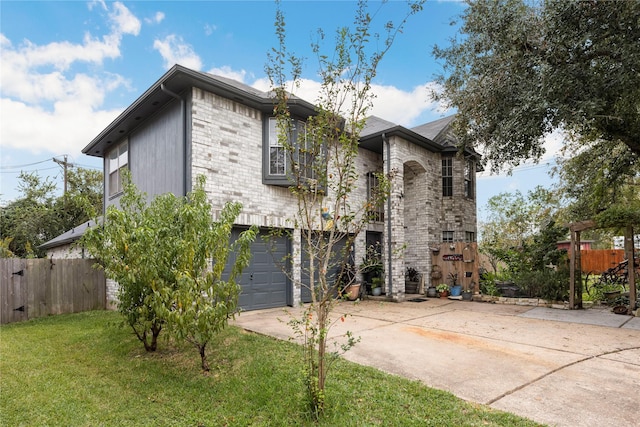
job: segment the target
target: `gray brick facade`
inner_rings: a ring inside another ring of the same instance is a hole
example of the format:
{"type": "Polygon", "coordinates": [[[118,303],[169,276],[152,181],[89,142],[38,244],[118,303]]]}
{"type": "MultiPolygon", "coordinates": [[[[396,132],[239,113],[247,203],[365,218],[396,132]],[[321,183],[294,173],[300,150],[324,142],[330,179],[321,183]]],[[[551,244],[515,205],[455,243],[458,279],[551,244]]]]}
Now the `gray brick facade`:
{"type": "MultiPolygon", "coordinates": [[[[165,153],[179,153],[185,160],[171,172],[172,176],[183,174],[186,192],[199,175],[206,176],[206,191],[216,216],[226,201],[242,202],[243,210],[237,221],[238,226],[257,225],[264,228],[283,228],[291,231],[292,277],[294,283],[300,283],[301,249],[301,232],[293,227],[297,201],[286,186],[274,185],[264,179],[266,123],[273,109],[273,102],[266,94],[234,81],[175,66],[82,151],[102,157],[108,155],[111,139],[129,137],[132,153],[138,140],[147,150],[154,144],[165,153]],[[136,117],[136,108],[141,108],[158,104],[157,113],[146,118],[136,117]],[[185,119],[182,132],[178,126],[178,116],[185,119]],[[122,135],[129,123],[132,130],[122,135]]],[[[359,178],[349,202],[357,206],[367,201],[367,173],[392,171],[390,207],[385,206],[384,221],[370,223],[367,230],[382,233],[383,260],[387,269],[384,289],[391,300],[405,299],[405,272],[408,267],[416,268],[429,282],[431,265],[430,245],[441,242],[443,231],[453,232],[455,242],[476,234],[475,184],[470,198],[465,196],[465,158],[478,159],[477,153],[469,152],[457,157],[447,136],[449,119],[443,119],[420,126],[411,130],[377,118],[371,118],[362,137],[357,162],[359,178]],[[453,155],[453,195],[444,197],[442,189],[442,157],[453,155]],[[391,267],[391,284],[387,276],[389,263],[391,267]]],[[[296,98],[292,106],[295,115],[302,119],[313,113],[313,105],[296,98]]],[[[366,247],[365,233],[360,233],[354,246],[356,264],[362,260],[366,247]]],[[[148,159],[130,158],[130,166],[134,180],[136,170],[154,171],[147,163],[143,169],[138,164],[148,159]]],[[[291,291],[293,303],[299,304],[301,296],[300,285],[295,285],[291,291]]],[[[109,296],[115,298],[115,287],[112,283],[109,296]]],[[[147,183],[159,181],[147,176],[147,183]]]]}

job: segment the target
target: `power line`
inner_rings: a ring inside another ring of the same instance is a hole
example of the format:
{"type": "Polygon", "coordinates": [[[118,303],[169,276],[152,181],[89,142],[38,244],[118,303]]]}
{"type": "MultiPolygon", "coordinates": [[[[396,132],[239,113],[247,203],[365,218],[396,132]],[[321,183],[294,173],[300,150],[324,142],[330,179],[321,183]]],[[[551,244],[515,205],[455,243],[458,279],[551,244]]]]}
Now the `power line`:
{"type": "Polygon", "coordinates": [[[47,162],[52,160],[54,158],[50,158],[37,162],[20,165],[4,165],[0,166],[0,169],[4,170],[5,169],[16,169],[35,165],[47,162]]]}
{"type": "Polygon", "coordinates": [[[36,169],[24,171],[24,170],[1,171],[0,172],[2,174],[19,174],[23,172],[37,172],[49,170],[56,169],[59,167],[57,166],[52,166],[54,167],[36,169]]]}

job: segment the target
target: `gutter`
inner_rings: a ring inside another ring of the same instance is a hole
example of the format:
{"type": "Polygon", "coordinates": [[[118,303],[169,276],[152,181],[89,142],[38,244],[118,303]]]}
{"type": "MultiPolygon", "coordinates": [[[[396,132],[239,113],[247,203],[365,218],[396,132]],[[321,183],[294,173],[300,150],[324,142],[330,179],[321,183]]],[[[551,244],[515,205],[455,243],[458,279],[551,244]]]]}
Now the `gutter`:
{"type": "MultiPolygon", "coordinates": [[[[387,213],[386,218],[387,232],[387,236],[386,240],[387,244],[387,263],[389,294],[392,294],[392,255],[391,232],[392,227],[391,224],[391,194],[389,194],[387,198],[387,213]]],[[[386,133],[382,133],[382,139],[385,144],[386,151],[387,169],[387,176],[388,178],[391,174],[390,143],[386,135],[386,133]]]]}
{"type": "Polygon", "coordinates": [[[186,104],[184,98],[166,88],[164,84],[165,83],[161,83],[160,88],[163,92],[172,97],[180,101],[181,109],[182,142],[183,150],[183,196],[186,196],[188,192],[187,189],[188,185],[187,184],[187,141],[186,113],[186,104]]]}

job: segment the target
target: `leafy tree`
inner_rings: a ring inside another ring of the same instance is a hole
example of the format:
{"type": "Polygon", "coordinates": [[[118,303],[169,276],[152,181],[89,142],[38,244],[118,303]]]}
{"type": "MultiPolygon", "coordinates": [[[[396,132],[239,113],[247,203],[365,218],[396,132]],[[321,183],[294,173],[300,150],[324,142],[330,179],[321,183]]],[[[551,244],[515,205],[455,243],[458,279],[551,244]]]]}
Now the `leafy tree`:
{"type": "MultiPolygon", "coordinates": [[[[178,233],[176,257],[174,266],[176,279],[175,286],[153,286],[157,313],[166,320],[168,328],[177,338],[186,340],[198,349],[201,359],[201,366],[204,371],[209,371],[206,353],[206,346],[216,333],[223,329],[238,310],[237,305],[241,287],[236,281],[250,261],[250,245],[256,236],[258,229],[254,226],[242,233],[234,243],[229,244],[233,225],[242,208],[240,203],[227,203],[219,215],[219,220],[215,222],[211,214],[211,205],[207,202],[203,178],[185,203],[179,204],[172,233],[178,233]],[[231,252],[235,252],[235,260],[227,279],[223,281],[223,272],[227,263],[228,256],[231,252]],[[213,259],[213,267],[208,269],[210,260],[213,259]]],[[[158,207],[165,208],[160,203],[158,207]]],[[[158,214],[164,214],[161,209],[158,214]]]]}
{"type": "Polygon", "coordinates": [[[93,218],[102,213],[103,205],[103,175],[102,171],[80,168],[70,168],[67,173],[67,192],[55,200],[54,208],[60,219],[59,227],[61,233],[79,225],[91,218],[93,218]]]}
{"type": "Polygon", "coordinates": [[[89,253],[98,260],[99,265],[104,269],[106,276],[119,284],[118,293],[118,309],[147,351],[155,351],[157,347],[157,339],[165,322],[154,310],[153,287],[174,284],[173,264],[174,260],[174,240],[178,237],[171,233],[174,218],[170,213],[177,208],[177,200],[166,197],[159,197],[154,200],[153,208],[147,206],[144,194],[139,193],[127,174],[124,186],[124,192],[120,199],[120,210],[113,204],[107,209],[102,226],[88,229],[83,236],[82,243],[89,253]]]}
{"type": "Polygon", "coordinates": [[[237,310],[239,287],[235,280],[249,261],[249,246],[257,231],[254,227],[242,234],[239,240],[230,246],[229,241],[232,226],[241,209],[238,203],[228,203],[221,212],[219,222],[214,221],[211,207],[206,198],[204,177],[198,177],[194,190],[184,199],[169,193],[157,196],[149,204],[145,194],[139,192],[127,173],[119,208],[114,205],[109,206],[102,226],[88,230],[83,237],[83,243],[104,269],[107,276],[119,283],[118,308],[147,351],[156,351],[158,335],[166,327],[179,338],[187,340],[198,348],[204,370],[208,370],[205,349],[213,334],[222,329],[237,310]],[[228,256],[231,250],[237,250],[237,259],[227,280],[221,280],[228,256]],[[212,257],[214,261],[213,268],[209,268],[212,257]]]}
{"type": "Polygon", "coordinates": [[[509,193],[501,193],[489,199],[487,206],[489,211],[488,219],[480,225],[481,237],[479,250],[488,255],[496,272],[499,261],[506,263],[509,269],[513,273],[525,267],[522,258],[522,249],[532,243],[536,235],[550,223],[555,221],[559,216],[561,205],[557,197],[553,192],[539,186],[528,192],[526,198],[521,192],[509,193]]]}
{"type": "Polygon", "coordinates": [[[43,179],[36,174],[22,172],[19,177],[20,181],[18,188],[22,196],[2,208],[1,229],[2,227],[1,237],[5,239],[10,238],[8,249],[18,257],[24,257],[33,256],[35,247],[60,234],[59,220],[54,209],[55,199],[55,184],[48,179],[43,179]]]}
{"type": "Polygon", "coordinates": [[[66,195],[56,196],[56,185],[47,178],[43,179],[35,173],[21,173],[19,177],[20,181],[18,188],[22,196],[2,208],[1,217],[1,239],[10,239],[8,249],[18,257],[33,257],[44,256],[44,252],[37,247],[43,243],[84,222],[95,216],[95,212],[101,212],[102,206],[102,172],[80,168],[68,171],[68,191],[66,195]]]}
{"type": "Polygon", "coordinates": [[[15,255],[9,248],[10,245],[13,238],[9,237],[5,237],[0,240],[0,258],[11,258],[15,257],[15,255]]]}
{"type": "Polygon", "coordinates": [[[278,125],[278,142],[284,147],[291,165],[290,188],[297,202],[297,211],[291,223],[301,236],[303,250],[309,262],[307,274],[310,283],[298,283],[309,287],[312,301],[304,310],[302,316],[290,322],[304,340],[305,381],[310,410],[314,417],[319,417],[325,409],[325,388],[327,375],[331,365],[341,351],[346,351],[357,341],[348,333],[346,343],[333,352],[327,350],[331,325],[337,320],[331,316],[339,288],[349,286],[355,278],[355,267],[347,254],[356,237],[369,221],[372,208],[385,200],[389,189],[389,177],[379,175],[380,191],[369,202],[353,196],[359,179],[356,167],[359,135],[365,123],[366,115],[372,101],[371,84],[379,64],[409,16],[421,10],[422,2],[409,3],[407,15],[398,27],[390,22],[385,25],[386,37],[377,50],[370,48],[370,42],[378,38],[372,35],[372,19],[365,2],[361,0],[358,4],[353,28],[346,27],[336,30],[335,45],[328,55],[322,52],[325,35],[322,30],[318,30],[318,41],[312,45],[313,52],[317,55],[321,88],[317,103],[317,114],[306,119],[306,136],[305,145],[291,141],[293,121],[287,104],[290,99],[288,84],[295,90],[299,85],[303,61],[287,50],[285,39],[285,18],[278,2],[275,26],[280,45],[272,50],[266,70],[276,97],[275,113],[278,125]],[[337,278],[330,277],[330,271],[340,268],[337,278]]]}
{"type": "Polygon", "coordinates": [[[583,1],[549,0],[533,3],[520,0],[471,0],[462,16],[461,38],[452,40],[449,48],[434,47],[436,59],[444,60],[444,73],[438,77],[443,89],[439,96],[459,111],[454,125],[462,144],[477,144],[483,147],[484,158],[490,161],[492,170],[496,171],[505,166],[516,166],[524,159],[539,159],[544,152],[543,137],[555,129],[565,130],[573,144],[566,146],[576,153],[575,147],[596,148],[602,155],[598,159],[620,158],[619,162],[611,162],[606,174],[627,174],[628,165],[637,164],[640,153],[640,34],[640,1],[583,1]]]}
{"type": "Polygon", "coordinates": [[[634,210],[640,202],[640,163],[637,157],[630,152],[624,144],[598,141],[576,151],[575,155],[560,161],[555,171],[559,178],[559,190],[569,202],[566,214],[568,220],[577,221],[594,217],[609,209],[617,209],[625,207],[634,210]]]}

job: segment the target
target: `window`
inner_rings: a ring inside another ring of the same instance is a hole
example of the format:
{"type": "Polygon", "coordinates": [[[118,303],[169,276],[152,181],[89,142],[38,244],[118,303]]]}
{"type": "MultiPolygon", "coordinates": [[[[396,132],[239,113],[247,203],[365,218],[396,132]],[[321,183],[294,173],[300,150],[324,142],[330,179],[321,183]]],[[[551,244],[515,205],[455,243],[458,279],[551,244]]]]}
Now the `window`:
{"type": "Polygon", "coordinates": [[[292,121],[290,129],[291,134],[289,142],[295,145],[296,149],[294,158],[292,159],[288,149],[283,142],[278,140],[278,126],[276,117],[270,117],[267,121],[266,137],[264,154],[263,181],[266,184],[285,186],[291,185],[291,176],[295,168],[299,168],[300,176],[309,180],[317,179],[317,165],[322,164],[323,153],[315,143],[314,137],[309,131],[305,122],[297,120],[292,121]]]}
{"type": "Polygon", "coordinates": [[[442,159],[442,193],[443,197],[448,197],[453,196],[453,158],[449,157],[442,159]]]}
{"type": "Polygon", "coordinates": [[[442,242],[447,242],[445,243],[454,242],[454,232],[452,231],[443,231],[442,234],[442,242]]]}
{"type": "Polygon", "coordinates": [[[298,158],[297,167],[300,168],[300,176],[309,179],[316,179],[317,175],[315,167],[320,156],[318,153],[318,148],[314,144],[315,141],[312,134],[307,131],[307,127],[306,122],[298,121],[296,126],[298,149],[298,158]]]}
{"type": "Polygon", "coordinates": [[[474,198],[474,162],[470,159],[465,160],[464,179],[464,191],[465,197],[472,199],[474,198]]]}
{"type": "Polygon", "coordinates": [[[476,241],[475,236],[475,232],[473,232],[465,231],[465,241],[468,242],[474,242],[476,241]]]}
{"type": "Polygon", "coordinates": [[[276,176],[284,176],[286,173],[286,153],[285,148],[278,139],[277,119],[271,117],[269,120],[269,175],[276,176]]]}
{"type": "Polygon", "coordinates": [[[122,176],[122,171],[128,166],[128,141],[125,141],[109,153],[108,161],[109,183],[109,196],[113,196],[123,191],[122,176]]]}
{"type": "Polygon", "coordinates": [[[367,212],[371,221],[376,222],[384,222],[384,207],[382,203],[380,203],[380,184],[378,175],[372,171],[367,174],[367,189],[368,207],[367,212]]]}

